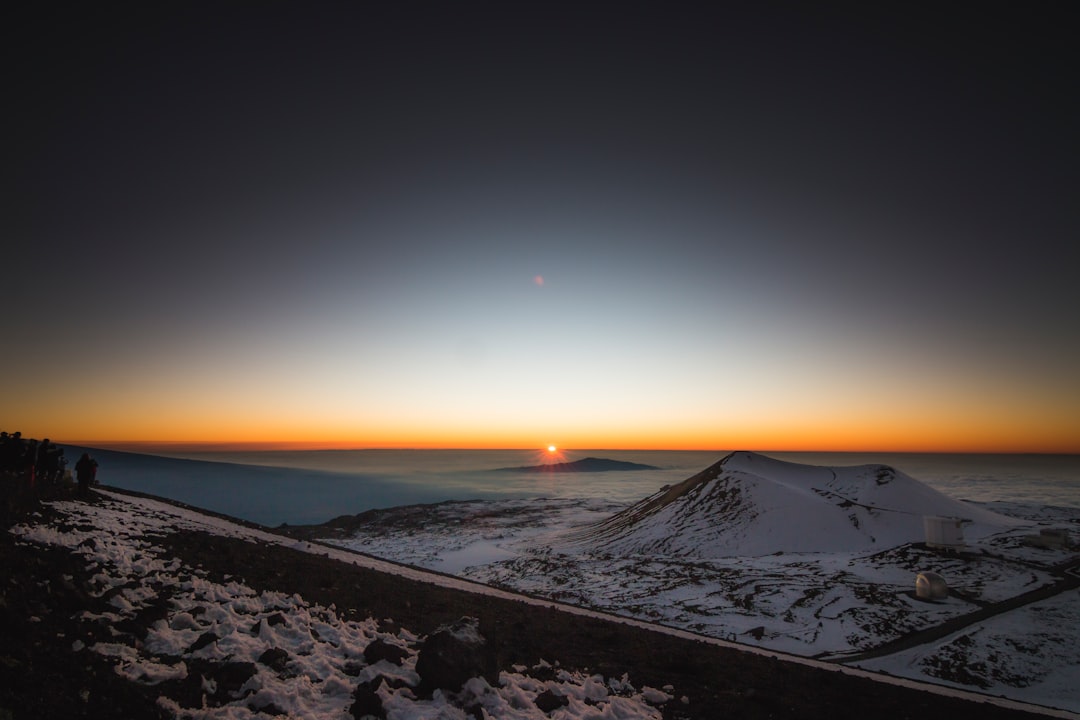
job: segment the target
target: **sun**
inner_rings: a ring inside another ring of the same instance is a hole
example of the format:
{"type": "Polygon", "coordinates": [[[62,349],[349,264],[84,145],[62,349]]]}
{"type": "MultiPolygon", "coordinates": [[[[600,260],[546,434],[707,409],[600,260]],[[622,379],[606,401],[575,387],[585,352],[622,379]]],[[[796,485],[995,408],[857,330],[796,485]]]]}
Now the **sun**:
{"type": "Polygon", "coordinates": [[[537,449],[536,454],[537,460],[540,465],[551,466],[563,462],[564,458],[563,453],[556,444],[549,444],[537,449]]]}

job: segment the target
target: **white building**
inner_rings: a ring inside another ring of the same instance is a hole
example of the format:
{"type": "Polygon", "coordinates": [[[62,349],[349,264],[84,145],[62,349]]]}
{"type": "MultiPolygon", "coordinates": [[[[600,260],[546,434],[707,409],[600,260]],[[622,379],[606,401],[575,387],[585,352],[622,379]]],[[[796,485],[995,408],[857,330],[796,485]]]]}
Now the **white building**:
{"type": "Polygon", "coordinates": [[[964,548],[963,529],[964,520],[957,518],[951,518],[932,516],[924,516],[924,527],[927,546],[935,548],[954,549],[964,548]]]}

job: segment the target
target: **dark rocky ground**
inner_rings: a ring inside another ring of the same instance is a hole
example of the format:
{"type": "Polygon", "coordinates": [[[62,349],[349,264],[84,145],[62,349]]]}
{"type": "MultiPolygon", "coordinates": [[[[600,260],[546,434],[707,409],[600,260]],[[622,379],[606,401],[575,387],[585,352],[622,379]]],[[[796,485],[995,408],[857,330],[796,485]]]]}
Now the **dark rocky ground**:
{"type": "MultiPolygon", "coordinates": [[[[676,698],[687,696],[689,704],[672,701],[664,709],[667,718],[823,718],[872,716],[878,719],[979,717],[983,719],[1035,717],[1026,713],[927,693],[792,664],[765,657],[515,602],[431,586],[277,546],[271,547],[199,533],[181,532],[162,540],[168,550],[188,565],[205,569],[215,581],[238,576],[254,589],[298,593],[309,601],[334,606],[351,617],[387,618],[421,636],[466,614],[480,619],[482,633],[496,646],[500,665],[533,664],[542,659],[615,677],[628,673],[634,685],[673,686],[676,698]]],[[[164,714],[156,705],[157,689],[124,680],[113,671],[113,660],[71,649],[75,639],[87,644],[109,639],[108,629],[76,618],[80,610],[102,611],[107,601],[87,593],[89,576],[78,559],[64,550],[16,544],[7,529],[39,512],[50,512],[39,494],[20,490],[15,480],[1,477],[0,546],[0,718],[159,718],[164,714]]],[[[137,635],[156,619],[152,610],[119,631],[137,635]]],[[[46,496],[67,496],[64,490],[51,490],[46,496]]]]}

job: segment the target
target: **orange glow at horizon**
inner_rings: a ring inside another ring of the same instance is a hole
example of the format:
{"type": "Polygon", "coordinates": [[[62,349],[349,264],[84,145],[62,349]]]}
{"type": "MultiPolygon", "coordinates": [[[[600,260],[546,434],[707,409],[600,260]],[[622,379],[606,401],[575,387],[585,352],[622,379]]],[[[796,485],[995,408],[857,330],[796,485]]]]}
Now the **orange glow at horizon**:
{"type": "Polygon", "coordinates": [[[908,407],[880,402],[870,407],[838,400],[825,412],[812,403],[783,412],[765,402],[724,413],[705,401],[700,408],[627,412],[625,407],[516,419],[512,414],[433,412],[422,417],[397,405],[366,418],[311,404],[290,407],[264,399],[261,404],[232,402],[209,408],[195,402],[175,401],[162,414],[165,398],[153,396],[128,403],[101,404],[71,393],[61,402],[45,396],[15,417],[4,417],[0,429],[64,443],[93,445],[204,446],[270,449],[456,448],[465,449],[535,449],[547,459],[563,448],[627,450],[715,450],[990,453],[1049,453],[1080,454],[1080,419],[1071,416],[1068,407],[1016,407],[1007,402],[992,406],[937,408],[913,403],[908,407]],[[560,443],[537,443],[538,438],[552,437],[556,428],[560,443]],[[64,413],[50,412],[49,407],[65,407],[64,413]]]}
{"type": "MultiPolygon", "coordinates": [[[[715,427],[708,433],[699,428],[633,429],[622,428],[610,433],[590,432],[565,432],[565,447],[622,450],[731,450],[740,449],[806,452],[1051,453],[1080,454],[1080,445],[1075,436],[1045,428],[1017,435],[1004,427],[949,427],[947,432],[937,425],[866,427],[853,423],[825,425],[816,428],[794,427],[715,427]]],[[[115,433],[91,435],[61,428],[26,426],[18,429],[27,437],[50,437],[59,442],[94,445],[201,446],[235,449],[523,449],[535,446],[521,433],[506,431],[461,433],[447,432],[412,433],[360,432],[353,434],[296,430],[284,433],[260,433],[249,427],[242,430],[221,429],[220,433],[140,433],[115,427],[115,433]]],[[[564,455],[560,447],[547,444],[541,453],[548,462],[564,455]]]]}

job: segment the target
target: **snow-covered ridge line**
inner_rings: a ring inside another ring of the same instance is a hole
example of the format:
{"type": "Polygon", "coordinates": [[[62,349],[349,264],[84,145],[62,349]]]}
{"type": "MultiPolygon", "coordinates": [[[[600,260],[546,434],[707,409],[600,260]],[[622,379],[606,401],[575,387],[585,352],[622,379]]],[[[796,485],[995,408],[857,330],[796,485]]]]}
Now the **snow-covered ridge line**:
{"type": "Polygon", "coordinates": [[[685,481],[664,489],[605,520],[569,533],[563,541],[568,548],[602,548],[615,554],[672,555],[686,559],[761,556],[782,552],[846,552],[889,548],[924,539],[924,516],[938,516],[964,519],[969,537],[983,535],[1022,524],[1018,521],[954,499],[893,468],[882,465],[840,467],[816,466],[787,462],[752,452],[736,451],[685,481]]]}
{"type": "Polygon", "coordinates": [[[273,544],[329,558],[375,571],[384,572],[431,585],[549,608],[586,617],[604,620],[684,639],[737,650],[792,663],[915,690],[1059,718],[1080,718],[1080,714],[920,681],[880,674],[775,651],[749,646],[637,619],[598,611],[507,591],[456,577],[376,558],[341,547],[309,541],[300,541],[262,529],[255,528],[216,516],[204,514],[195,509],[179,507],[161,500],[109,491],[99,491],[104,495],[115,500],[142,507],[148,511],[174,516],[176,528],[210,533],[249,541],[273,544]]]}

